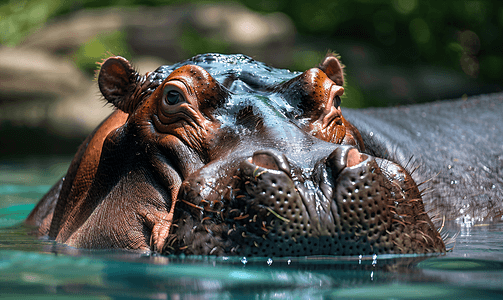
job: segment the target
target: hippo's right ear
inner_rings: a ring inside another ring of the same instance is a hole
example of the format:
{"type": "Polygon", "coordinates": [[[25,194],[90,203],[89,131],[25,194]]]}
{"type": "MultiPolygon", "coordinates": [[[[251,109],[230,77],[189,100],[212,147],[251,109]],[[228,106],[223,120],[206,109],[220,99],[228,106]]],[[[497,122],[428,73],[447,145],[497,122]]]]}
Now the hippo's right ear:
{"type": "Polygon", "coordinates": [[[127,113],[132,113],[139,99],[134,99],[133,94],[138,85],[139,78],[138,73],[133,68],[127,59],[119,56],[107,58],[102,64],[98,76],[98,84],[101,92],[107,101],[119,109],[127,113]]]}
{"type": "Polygon", "coordinates": [[[340,86],[344,86],[344,77],[343,66],[340,62],[336,54],[332,53],[328,53],[318,68],[322,70],[333,82],[340,86]]]}

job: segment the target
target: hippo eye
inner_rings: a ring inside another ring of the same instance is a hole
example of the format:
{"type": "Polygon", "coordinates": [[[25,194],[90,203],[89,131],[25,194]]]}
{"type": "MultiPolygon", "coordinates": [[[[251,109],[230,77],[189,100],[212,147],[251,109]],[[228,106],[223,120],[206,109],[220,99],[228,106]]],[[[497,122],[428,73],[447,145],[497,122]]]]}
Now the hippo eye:
{"type": "Polygon", "coordinates": [[[182,101],[181,97],[182,97],[180,93],[178,91],[172,90],[168,90],[163,94],[165,94],[165,98],[167,103],[170,105],[174,105],[182,101]]]}
{"type": "Polygon", "coordinates": [[[341,104],[341,99],[337,94],[334,98],[333,105],[334,103],[334,107],[339,107],[341,104]]]}

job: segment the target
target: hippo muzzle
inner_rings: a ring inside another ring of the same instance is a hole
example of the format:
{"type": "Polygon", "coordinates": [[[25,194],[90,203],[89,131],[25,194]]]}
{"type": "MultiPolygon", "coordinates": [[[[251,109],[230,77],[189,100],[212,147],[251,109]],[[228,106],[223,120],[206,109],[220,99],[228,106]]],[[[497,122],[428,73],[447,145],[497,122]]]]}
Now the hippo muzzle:
{"type": "Polygon", "coordinates": [[[189,179],[182,184],[181,199],[193,199],[183,203],[171,245],[174,254],[177,248],[191,254],[207,254],[257,256],[342,255],[357,255],[391,253],[443,252],[444,245],[419,201],[420,194],[407,171],[394,162],[376,158],[360,152],[352,146],[341,145],[327,156],[319,159],[312,168],[299,168],[276,150],[262,150],[254,152],[252,156],[241,161],[237,167],[228,167],[230,181],[208,175],[221,173],[213,170],[189,179]]]}
{"type": "Polygon", "coordinates": [[[172,66],[163,66],[144,76],[139,75],[123,57],[111,57],[102,64],[98,80],[101,92],[118,110],[102,123],[80,148],[65,178],[43,198],[28,218],[27,223],[39,226],[39,232],[62,243],[81,248],[122,248],[171,254],[269,256],[336,255],[364,255],[390,253],[424,253],[445,251],[444,243],[425,211],[418,187],[407,170],[393,159],[372,156],[357,128],[343,117],[340,106],[344,80],[342,67],[335,55],[329,54],[318,67],[299,73],[274,69],[241,55],[206,54],[172,66]]]}

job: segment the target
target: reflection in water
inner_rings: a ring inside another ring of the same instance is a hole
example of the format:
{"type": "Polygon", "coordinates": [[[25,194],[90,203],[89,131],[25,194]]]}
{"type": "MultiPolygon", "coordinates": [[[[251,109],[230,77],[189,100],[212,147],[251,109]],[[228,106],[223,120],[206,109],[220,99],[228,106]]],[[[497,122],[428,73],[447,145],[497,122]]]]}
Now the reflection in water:
{"type": "Polygon", "coordinates": [[[124,251],[96,251],[80,250],[31,237],[27,233],[29,229],[23,226],[0,228],[0,275],[0,289],[14,295],[42,295],[48,293],[56,295],[85,295],[150,299],[170,299],[178,297],[233,299],[257,299],[284,298],[317,299],[337,297],[386,299],[393,298],[423,298],[454,297],[467,298],[474,296],[497,299],[502,291],[503,275],[503,261],[500,256],[502,252],[503,230],[502,225],[493,225],[483,228],[473,227],[470,235],[460,234],[458,244],[454,252],[438,257],[386,255],[382,256],[273,258],[261,257],[229,257],[165,256],[141,254],[124,251]],[[479,237],[475,243],[469,243],[473,237],[479,237]],[[491,259],[480,258],[486,256],[491,259]]]}

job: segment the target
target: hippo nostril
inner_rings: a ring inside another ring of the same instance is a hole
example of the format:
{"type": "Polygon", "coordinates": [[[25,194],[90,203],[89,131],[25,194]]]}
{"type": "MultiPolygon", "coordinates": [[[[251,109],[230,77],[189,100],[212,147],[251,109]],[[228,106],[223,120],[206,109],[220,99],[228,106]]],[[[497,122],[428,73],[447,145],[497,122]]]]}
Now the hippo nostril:
{"type": "Polygon", "coordinates": [[[326,166],[332,170],[332,175],[336,178],[343,169],[347,167],[353,167],[369,159],[369,156],[363,153],[360,153],[357,149],[353,147],[349,147],[341,146],[334,150],[326,159],[326,166]]]}
{"type": "Polygon", "coordinates": [[[348,151],[355,148],[341,147],[339,147],[333,151],[327,158],[326,160],[326,164],[332,171],[334,176],[337,176],[346,166],[346,160],[348,151]]]}
{"type": "Polygon", "coordinates": [[[253,155],[251,162],[256,165],[267,169],[278,170],[284,171],[286,174],[290,174],[291,169],[288,161],[285,156],[273,150],[262,150],[260,151],[256,151],[253,155]]]}
{"type": "Polygon", "coordinates": [[[360,163],[366,159],[366,155],[361,154],[357,149],[353,148],[354,149],[350,149],[347,154],[346,167],[351,167],[356,165],[360,163]]]}
{"type": "Polygon", "coordinates": [[[279,170],[279,167],[276,162],[274,158],[268,154],[260,153],[259,154],[255,153],[252,158],[252,163],[258,166],[269,169],[279,170]]]}

